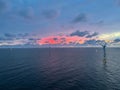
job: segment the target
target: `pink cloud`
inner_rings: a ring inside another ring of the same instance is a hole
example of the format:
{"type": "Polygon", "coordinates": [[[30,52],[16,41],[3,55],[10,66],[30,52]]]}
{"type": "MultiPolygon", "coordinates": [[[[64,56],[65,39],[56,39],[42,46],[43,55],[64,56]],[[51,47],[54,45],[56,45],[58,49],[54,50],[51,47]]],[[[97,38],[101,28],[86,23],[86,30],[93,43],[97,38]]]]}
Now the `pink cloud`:
{"type": "Polygon", "coordinates": [[[44,38],[43,38],[37,42],[37,43],[41,45],[50,44],[54,45],[55,44],[65,44],[76,43],[83,44],[87,39],[88,41],[88,38],[75,36],[49,36],[44,38]]]}

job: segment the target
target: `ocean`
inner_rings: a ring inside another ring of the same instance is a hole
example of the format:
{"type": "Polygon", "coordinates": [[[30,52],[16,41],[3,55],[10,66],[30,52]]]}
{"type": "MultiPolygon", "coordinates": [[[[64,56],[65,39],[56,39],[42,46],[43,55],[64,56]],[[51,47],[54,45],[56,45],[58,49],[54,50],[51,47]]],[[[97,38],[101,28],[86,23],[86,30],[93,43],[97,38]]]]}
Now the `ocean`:
{"type": "Polygon", "coordinates": [[[1,48],[0,51],[0,90],[120,90],[120,48],[107,48],[106,51],[106,56],[104,57],[102,48],[20,48],[6,49],[1,48]]]}

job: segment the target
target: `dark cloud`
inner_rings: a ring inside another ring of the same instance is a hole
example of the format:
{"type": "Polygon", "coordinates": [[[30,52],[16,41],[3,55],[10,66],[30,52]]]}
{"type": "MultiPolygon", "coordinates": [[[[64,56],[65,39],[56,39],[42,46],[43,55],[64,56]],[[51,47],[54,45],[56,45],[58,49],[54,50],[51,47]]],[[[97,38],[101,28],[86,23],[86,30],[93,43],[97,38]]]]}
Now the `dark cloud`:
{"type": "Polygon", "coordinates": [[[70,34],[70,36],[78,36],[82,37],[91,38],[96,36],[100,34],[98,32],[94,32],[92,33],[88,31],[80,31],[78,30],[70,34]]]}
{"type": "Polygon", "coordinates": [[[0,0],[0,12],[2,12],[6,11],[9,7],[8,2],[5,0],[0,0]]]}
{"type": "Polygon", "coordinates": [[[83,13],[81,14],[80,14],[73,19],[72,23],[73,23],[86,22],[87,20],[87,15],[83,13]]]}
{"type": "Polygon", "coordinates": [[[98,25],[104,24],[104,21],[102,20],[99,21],[95,24],[100,24],[98,25]]]}
{"type": "Polygon", "coordinates": [[[45,18],[48,19],[53,19],[59,16],[60,12],[56,10],[47,10],[42,13],[45,18]]]}
{"type": "Polygon", "coordinates": [[[31,41],[37,40],[34,38],[29,38],[30,42],[31,41]]]}
{"type": "Polygon", "coordinates": [[[11,41],[15,39],[16,39],[17,36],[15,34],[9,33],[5,33],[4,36],[0,37],[0,41],[11,41]]]}
{"type": "Polygon", "coordinates": [[[34,11],[32,7],[28,7],[28,8],[21,10],[20,9],[19,15],[25,19],[32,19],[34,16],[34,11]]]}
{"type": "Polygon", "coordinates": [[[59,39],[57,38],[53,38],[54,41],[55,39],[55,41],[59,39]]]}
{"type": "Polygon", "coordinates": [[[8,38],[15,38],[17,36],[15,34],[7,33],[5,33],[4,36],[8,38]]]}
{"type": "Polygon", "coordinates": [[[84,44],[85,45],[101,45],[105,43],[107,43],[103,40],[98,40],[92,39],[90,40],[86,40],[84,44]]]}
{"type": "Polygon", "coordinates": [[[31,35],[28,33],[20,33],[16,35],[19,37],[29,37],[31,35]]]}
{"type": "Polygon", "coordinates": [[[93,39],[91,40],[84,41],[86,42],[83,44],[87,45],[85,44],[90,45],[96,45],[97,40],[93,39]]]}
{"type": "Polygon", "coordinates": [[[25,38],[30,36],[30,34],[28,33],[20,33],[16,34],[10,33],[6,33],[3,35],[7,38],[25,38]]]}
{"type": "Polygon", "coordinates": [[[78,30],[70,34],[70,36],[78,36],[82,37],[90,34],[89,33],[88,31],[78,31],[78,30]]]}
{"type": "Polygon", "coordinates": [[[112,42],[116,43],[120,42],[120,39],[116,39],[112,42]]]}
{"type": "Polygon", "coordinates": [[[36,45],[38,40],[40,40],[40,38],[28,38],[28,42],[27,40],[26,44],[31,45],[36,45]]]}
{"type": "Polygon", "coordinates": [[[100,34],[96,32],[93,33],[88,35],[87,34],[86,38],[91,38],[96,36],[100,34]]]}
{"type": "Polygon", "coordinates": [[[61,42],[63,45],[66,41],[66,38],[61,38],[61,42]]]}
{"type": "Polygon", "coordinates": [[[22,33],[17,34],[7,33],[5,33],[4,36],[0,37],[0,46],[9,45],[7,46],[14,45],[26,45],[24,44],[31,45],[35,45],[39,44],[37,43],[40,39],[41,38],[37,38],[32,35],[31,35],[28,33],[24,33],[20,34],[22,33]]]}
{"type": "Polygon", "coordinates": [[[2,37],[1,36],[0,41],[4,41],[2,42],[7,41],[11,41],[15,39],[11,38],[8,38],[2,37]]]}
{"type": "Polygon", "coordinates": [[[97,39],[96,44],[102,46],[109,44],[110,43],[108,43],[104,40],[98,40],[97,39]]]}
{"type": "Polygon", "coordinates": [[[4,41],[5,39],[6,38],[0,37],[0,41],[4,41]]]}
{"type": "Polygon", "coordinates": [[[114,0],[117,6],[120,6],[120,0],[114,0]]]}
{"type": "Polygon", "coordinates": [[[29,38],[27,39],[31,42],[35,42],[41,39],[39,38],[29,38]]]}

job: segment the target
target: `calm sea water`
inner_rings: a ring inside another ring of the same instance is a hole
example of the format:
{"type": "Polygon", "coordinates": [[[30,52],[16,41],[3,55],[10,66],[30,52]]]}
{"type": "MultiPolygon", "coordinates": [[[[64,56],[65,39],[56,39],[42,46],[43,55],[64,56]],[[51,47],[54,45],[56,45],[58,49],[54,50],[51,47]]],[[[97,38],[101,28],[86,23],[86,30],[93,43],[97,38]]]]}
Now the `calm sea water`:
{"type": "Polygon", "coordinates": [[[103,56],[103,53],[102,48],[62,48],[54,49],[56,48],[47,49],[42,49],[0,49],[0,90],[120,90],[120,49],[118,48],[108,48],[106,57],[103,56]]]}

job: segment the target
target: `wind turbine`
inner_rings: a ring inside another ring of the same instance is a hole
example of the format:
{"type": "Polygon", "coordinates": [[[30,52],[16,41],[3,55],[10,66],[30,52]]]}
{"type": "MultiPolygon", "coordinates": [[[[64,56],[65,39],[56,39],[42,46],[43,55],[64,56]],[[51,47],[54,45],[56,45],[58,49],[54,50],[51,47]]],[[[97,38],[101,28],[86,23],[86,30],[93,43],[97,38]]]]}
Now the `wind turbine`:
{"type": "Polygon", "coordinates": [[[105,40],[99,40],[95,42],[97,43],[97,44],[102,46],[103,50],[103,54],[105,58],[106,56],[106,48],[108,44],[105,40]]]}

